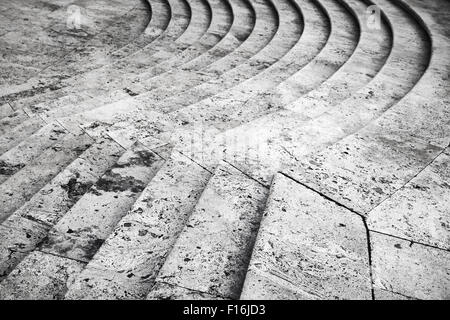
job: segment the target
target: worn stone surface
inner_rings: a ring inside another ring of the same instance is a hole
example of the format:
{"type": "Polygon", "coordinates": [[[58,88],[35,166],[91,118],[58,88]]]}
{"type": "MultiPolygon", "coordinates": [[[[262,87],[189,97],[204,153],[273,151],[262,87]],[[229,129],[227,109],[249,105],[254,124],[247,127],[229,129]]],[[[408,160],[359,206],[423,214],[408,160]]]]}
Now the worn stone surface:
{"type": "Polygon", "coordinates": [[[371,0],[156,0],[134,1],[4,0],[0,5],[0,271],[6,298],[85,299],[225,299],[266,297],[272,299],[448,299],[448,186],[450,131],[448,53],[450,48],[448,16],[450,5],[447,0],[371,0]],[[259,220],[274,175],[270,201],[260,231],[259,220]],[[382,9],[382,16],[369,15],[372,3],[382,9]],[[152,164],[142,161],[144,149],[152,153],[152,164]]]}
{"type": "Polygon", "coordinates": [[[82,261],[88,262],[119,221],[124,216],[158,170],[164,162],[163,158],[140,145],[136,145],[121,156],[118,160],[82,197],[58,222],[51,230],[45,242],[40,246],[40,250],[46,252],[82,261]]]}
{"type": "Polygon", "coordinates": [[[75,282],[69,289],[66,298],[75,299],[87,298],[104,299],[144,298],[150,289],[167,255],[183,228],[211,174],[184,156],[174,153],[161,168],[136,202],[131,210],[118,224],[112,233],[75,282]]]}
{"type": "Polygon", "coordinates": [[[28,137],[23,141],[0,156],[0,182],[5,180],[25,166],[43,151],[52,146],[68,132],[66,130],[56,123],[52,123],[47,125],[40,130],[28,137]]]}
{"type": "Polygon", "coordinates": [[[374,232],[370,232],[370,239],[372,247],[372,266],[374,287],[383,289],[419,299],[439,299],[448,300],[450,297],[450,255],[449,251],[438,249],[407,241],[374,232]]]}
{"type": "Polygon", "coordinates": [[[148,300],[196,300],[194,301],[203,300],[223,300],[223,298],[219,296],[215,296],[207,293],[193,290],[161,282],[158,282],[152,289],[151,293],[147,297],[148,300]]]}
{"type": "Polygon", "coordinates": [[[224,298],[238,298],[245,274],[267,194],[267,189],[255,181],[250,179],[229,165],[224,164],[218,167],[202,194],[195,208],[167,258],[156,279],[156,283],[161,282],[175,285],[192,290],[220,296],[224,298]]]}
{"type": "Polygon", "coordinates": [[[94,2],[85,2],[59,1],[57,3],[20,1],[19,5],[11,6],[11,0],[1,4],[5,11],[3,19],[16,27],[0,37],[3,59],[6,60],[5,71],[2,75],[0,89],[1,95],[10,94],[14,97],[24,94],[42,91],[39,87],[45,88],[50,87],[56,77],[63,78],[70,73],[94,67],[96,62],[107,59],[105,51],[111,50],[109,44],[120,45],[120,36],[126,41],[130,41],[130,33],[139,32],[139,28],[133,27],[125,22],[134,16],[134,20],[139,26],[139,19],[144,23],[148,15],[142,2],[136,1],[123,2],[118,0],[112,2],[99,0],[94,2]],[[113,35],[117,38],[115,42],[110,40],[113,35]],[[30,51],[36,53],[31,56],[26,53],[30,51]],[[21,41],[17,42],[18,37],[21,41]]]}
{"type": "Polygon", "coordinates": [[[83,264],[76,261],[50,255],[40,252],[33,252],[24,260],[17,267],[9,276],[0,283],[0,298],[3,299],[45,300],[62,299],[68,283],[70,284],[73,279],[74,275],[78,274],[83,268],[83,264]]]}
{"type": "Polygon", "coordinates": [[[374,299],[377,300],[413,300],[413,298],[407,297],[403,295],[392,292],[377,288],[374,288],[374,299]]]}
{"type": "Polygon", "coordinates": [[[17,265],[24,256],[35,248],[36,244],[44,238],[51,227],[38,221],[34,221],[15,214],[0,225],[0,280],[7,276],[10,271],[17,265]]]}
{"type": "Polygon", "coordinates": [[[279,174],[274,179],[252,256],[241,296],[241,299],[371,299],[371,290],[369,256],[366,232],[362,218],[350,211],[330,201],[319,194],[279,174]]]}
{"type": "Polygon", "coordinates": [[[439,247],[443,249],[450,250],[450,207],[449,203],[450,195],[450,157],[445,154],[441,154],[427,167],[401,189],[369,213],[368,222],[369,229],[373,230],[407,239],[421,243],[439,247]]]}
{"type": "Polygon", "coordinates": [[[85,135],[76,136],[69,134],[55,144],[46,150],[25,167],[14,175],[14,179],[9,179],[0,186],[0,221],[4,221],[11,214],[28,200],[49,181],[58,174],[60,170],[72,161],[92,144],[92,139],[85,135]]]}
{"type": "Polygon", "coordinates": [[[104,140],[95,144],[81,154],[79,158],[73,162],[37,193],[24,205],[13,213],[9,218],[4,221],[0,227],[0,269],[1,277],[6,276],[16,265],[23,258],[33,250],[45,238],[52,227],[78,200],[112,164],[116,162],[122,149],[112,141],[104,140]]]}

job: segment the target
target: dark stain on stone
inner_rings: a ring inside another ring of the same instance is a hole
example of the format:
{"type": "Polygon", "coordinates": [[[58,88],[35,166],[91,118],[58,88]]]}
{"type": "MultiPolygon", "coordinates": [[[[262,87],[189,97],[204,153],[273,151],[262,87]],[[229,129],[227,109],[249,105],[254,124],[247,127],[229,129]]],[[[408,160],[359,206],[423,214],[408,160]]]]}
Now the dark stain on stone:
{"type": "Polygon", "coordinates": [[[123,164],[117,164],[116,163],[115,168],[123,168],[135,165],[136,166],[142,166],[151,167],[154,163],[155,162],[161,160],[159,156],[152,152],[148,150],[138,150],[134,152],[137,155],[128,159],[127,158],[127,163],[123,164]]]}
{"type": "Polygon", "coordinates": [[[11,175],[15,173],[21,169],[25,166],[24,164],[20,164],[12,165],[7,163],[7,162],[0,160],[0,174],[5,175],[11,175]]]}
{"type": "Polygon", "coordinates": [[[394,247],[396,247],[398,249],[402,249],[401,245],[399,244],[395,244],[394,247]]]}
{"type": "Polygon", "coordinates": [[[131,90],[127,88],[124,88],[124,90],[128,95],[133,96],[137,96],[138,94],[139,93],[134,92],[131,90]]]}
{"type": "Polygon", "coordinates": [[[61,185],[61,186],[67,193],[68,196],[70,200],[75,201],[79,199],[82,195],[86,193],[88,189],[92,186],[92,183],[85,183],[78,181],[80,174],[76,172],[75,177],[70,178],[66,185],[61,185]]]}
{"type": "Polygon", "coordinates": [[[91,193],[98,195],[102,194],[98,191],[111,192],[119,192],[130,191],[134,193],[139,193],[143,191],[146,185],[143,181],[134,178],[129,176],[121,176],[120,174],[116,174],[110,171],[97,181],[94,188],[91,189],[91,193]]]}

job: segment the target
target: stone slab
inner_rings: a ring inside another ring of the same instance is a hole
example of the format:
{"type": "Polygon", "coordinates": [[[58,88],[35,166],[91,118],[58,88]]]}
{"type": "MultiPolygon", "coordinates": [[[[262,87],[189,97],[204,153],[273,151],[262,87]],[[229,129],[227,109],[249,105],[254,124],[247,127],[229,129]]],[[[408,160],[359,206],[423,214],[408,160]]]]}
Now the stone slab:
{"type": "Polygon", "coordinates": [[[252,256],[241,296],[241,299],[346,299],[372,299],[368,245],[365,226],[361,217],[345,208],[334,203],[315,192],[278,173],[274,179],[265,211],[252,256]]]}
{"type": "Polygon", "coordinates": [[[156,283],[162,282],[224,298],[238,298],[244,279],[252,248],[267,195],[267,189],[229,165],[223,163],[216,170],[202,194],[195,208],[156,279],[156,283]]]}
{"type": "Polygon", "coordinates": [[[374,232],[370,232],[370,238],[372,249],[372,264],[374,287],[398,293],[407,296],[419,299],[433,300],[438,299],[446,300],[450,299],[450,253],[447,251],[430,247],[385,235],[374,232]]]}
{"type": "Polygon", "coordinates": [[[439,247],[443,249],[450,250],[450,209],[449,201],[450,197],[450,156],[443,153],[436,158],[433,162],[403,187],[369,213],[368,220],[369,229],[421,243],[439,247]]]}

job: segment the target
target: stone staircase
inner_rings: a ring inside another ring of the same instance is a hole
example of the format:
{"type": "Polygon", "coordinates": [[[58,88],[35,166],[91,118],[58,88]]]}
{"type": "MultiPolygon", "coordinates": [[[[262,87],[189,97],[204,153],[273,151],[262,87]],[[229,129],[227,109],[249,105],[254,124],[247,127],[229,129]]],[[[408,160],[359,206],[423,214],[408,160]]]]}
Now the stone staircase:
{"type": "MultiPolygon", "coordinates": [[[[48,65],[35,65],[36,72],[24,72],[20,52],[4,50],[0,63],[18,74],[2,76],[0,97],[0,299],[450,299],[450,193],[449,24],[450,4],[445,0],[321,0],[169,0],[95,1],[87,8],[96,24],[86,37],[48,58],[48,65]],[[369,23],[373,8],[380,8],[380,19],[375,26],[369,23]]],[[[25,0],[0,5],[0,12],[28,13],[52,9],[45,19],[54,19],[62,34],[67,0],[52,0],[35,7],[25,0]]],[[[33,24],[44,35],[57,29],[33,24]]],[[[0,32],[0,42],[6,42],[13,29],[0,32]]]]}

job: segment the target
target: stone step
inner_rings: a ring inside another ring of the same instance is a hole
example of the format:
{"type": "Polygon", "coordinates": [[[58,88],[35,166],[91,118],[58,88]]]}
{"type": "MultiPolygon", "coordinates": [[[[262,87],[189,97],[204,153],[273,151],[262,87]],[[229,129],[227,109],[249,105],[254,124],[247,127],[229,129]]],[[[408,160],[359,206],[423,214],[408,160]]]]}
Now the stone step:
{"type": "Polygon", "coordinates": [[[1,168],[0,175],[0,182],[4,182],[42,153],[44,151],[50,148],[67,134],[67,131],[57,123],[55,122],[43,127],[20,143],[0,156],[0,164],[1,168]]]}
{"type": "MultiPolygon", "coordinates": [[[[218,79],[213,79],[184,92],[184,93],[162,101],[154,108],[158,111],[167,112],[172,112],[182,108],[187,107],[186,111],[193,109],[197,102],[201,101],[207,98],[214,99],[215,95],[226,90],[236,86],[245,81],[261,73],[268,68],[276,63],[288,52],[293,48],[301,36],[300,13],[290,1],[281,0],[274,3],[276,13],[279,18],[277,27],[268,42],[255,54],[250,57],[242,56],[246,60],[237,67],[222,73],[218,79]]],[[[207,68],[207,72],[221,70],[227,61],[220,60],[207,68]],[[221,64],[217,70],[217,63],[221,64]]],[[[250,44],[251,36],[256,32],[253,32],[244,44],[250,44]]],[[[243,55],[239,51],[242,47],[232,53],[243,55]]],[[[267,36],[271,35],[266,32],[262,35],[267,36]]],[[[226,56],[230,62],[231,55],[226,56]]]]}
{"type": "MultiPolygon", "coordinates": [[[[145,25],[148,20],[148,8],[144,2],[133,2],[124,5],[115,3],[116,10],[106,10],[97,8],[92,4],[83,4],[80,10],[86,10],[94,21],[83,21],[83,31],[79,33],[68,30],[67,23],[68,5],[63,5],[49,15],[52,21],[46,26],[38,25],[34,32],[41,35],[39,39],[22,34],[24,47],[21,51],[28,52],[36,52],[36,56],[41,55],[41,59],[31,59],[34,64],[39,64],[31,74],[29,70],[17,70],[14,78],[23,78],[22,84],[10,85],[0,89],[2,93],[2,101],[13,101],[18,98],[30,96],[55,89],[58,85],[58,81],[67,76],[67,72],[74,68],[83,70],[90,63],[70,63],[76,60],[92,61],[94,55],[94,63],[100,59],[95,59],[95,55],[102,55],[101,51],[113,43],[120,45],[121,40],[111,41],[111,36],[120,37],[128,42],[133,33],[140,34],[140,22],[145,25]],[[133,19],[134,23],[128,22],[133,16],[138,17],[133,19]],[[122,32],[131,32],[123,36],[122,32]],[[45,47],[49,51],[45,55],[45,47]],[[117,10],[120,6],[122,9],[117,10]]],[[[36,12],[26,21],[36,21],[36,12]]],[[[20,32],[28,30],[24,27],[16,36],[21,36],[20,32]]],[[[40,14],[41,23],[45,18],[40,14]]],[[[17,21],[21,21],[23,17],[17,17],[17,21]]],[[[14,53],[11,57],[21,56],[14,53]]],[[[10,36],[14,37],[14,33],[10,36]]]]}
{"type": "MultiPolygon", "coordinates": [[[[178,54],[171,58],[166,57],[166,54],[162,54],[165,59],[162,64],[155,61],[151,68],[156,76],[151,79],[150,83],[143,83],[140,76],[138,85],[134,84],[137,80],[135,74],[128,80],[123,80],[121,85],[126,87],[130,95],[134,96],[152,89],[151,95],[145,94],[141,95],[132,100],[135,103],[143,103],[150,104],[156,100],[151,100],[152,97],[157,97],[156,101],[164,98],[164,95],[172,95],[183,89],[182,83],[187,83],[191,86],[194,85],[193,81],[175,71],[178,66],[185,64],[206,52],[217,45],[228,32],[231,21],[231,10],[222,2],[212,3],[213,13],[211,23],[207,31],[198,41],[194,41],[190,46],[178,54]],[[129,85],[125,84],[129,82],[129,85]]],[[[118,101],[122,98],[120,94],[125,89],[116,89],[112,95],[110,91],[103,94],[107,96],[109,101],[101,99],[98,97],[78,103],[67,104],[63,106],[52,108],[50,112],[45,112],[44,118],[55,119],[53,118],[68,116],[76,111],[77,113],[100,107],[108,103],[118,101]]],[[[145,73],[149,73],[148,69],[145,73]]]]}
{"type": "Polygon", "coordinates": [[[58,222],[51,230],[46,240],[40,247],[41,251],[81,261],[88,262],[101,244],[108,236],[114,227],[127,212],[165,161],[162,157],[142,146],[137,144],[125,152],[119,159],[81,198],[58,222]]]}
{"type": "MultiPolygon", "coordinates": [[[[276,22],[273,10],[267,3],[258,3],[255,7],[256,12],[267,17],[268,20],[263,20],[258,24],[256,24],[252,34],[250,36],[238,49],[242,49],[244,45],[250,47],[252,51],[245,49],[256,54],[268,43],[266,42],[257,41],[261,38],[266,39],[263,41],[270,41],[277,29],[276,22]],[[265,29],[269,29],[273,33],[261,32],[265,29]],[[253,33],[257,36],[252,37],[253,33]]],[[[108,110],[108,114],[113,114],[116,107],[119,107],[118,113],[122,113],[121,109],[125,101],[119,101],[119,102],[89,111],[87,115],[91,116],[96,114],[95,110],[103,109],[108,110]]],[[[70,125],[66,123],[66,127],[77,127],[80,123],[84,123],[84,126],[89,126],[89,122],[95,121],[95,118],[86,118],[84,113],[77,116],[78,119],[74,119],[75,124],[70,125]]],[[[182,104],[193,99],[201,99],[201,95],[195,94],[192,97],[188,90],[184,96],[185,98],[182,104]]],[[[135,103],[134,99],[127,99],[128,108],[133,111],[136,107],[141,105],[141,101],[135,103]]],[[[254,69],[256,73],[261,66],[252,64],[251,67],[248,63],[244,63],[246,67],[254,69]]],[[[169,98],[159,103],[162,103],[171,105],[172,99],[169,98]]],[[[223,88],[219,83],[214,84],[215,90],[219,90],[223,88]]],[[[241,53],[239,55],[243,62],[247,59],[246,56],[241,53]]],[[[244,75],[244,72],[241,72],[244,78],[251,76],[251,74],[244,75]]],[[[285,7],[286,15],[287,13],[289,18],[292,14],[287,12],[285,7]]],[[[239,50],[235,50],[232,54],[228,55],[227,58],[233,54],[239,50]]],[[[287,23],[284,27],[288,28],[287,23]]],[[[70,119],[66,119],[70,122],[70,119]]],[[[160,108],[152,107],[158,109],[160,108]]]]}
{"type": "MultiPolygon", "coordinates": [[[[205,12],[207,8],[206,4],[201,1],[194,1],[192,5],[194,17],[190,17],[187,4],[183,2],[176,1],[172,1],[172,13],[173,17],[170,24],[162,34],[146,48],[139,51],[133,55],[128,56],[114,64],[67,80],[65,85],[69,85],[69,96],[76,95],[74,101],[68,104],[63,101],[68,100],[64,96],[50,104],[46,100],[32,108],[31,112],[40,112],[48,110],[59,109],[50,113],[50,118],[55,118],[59,116],[65,116],[75,111],[73,110],[81,111],[86,110],[119,100],[124,96],[123,90],[133,95],[134,91],[129,89],[136,80],[136,74],[142,72],[142,68],[147,65],[151,66],[156,65],[167,60],[174,50],[181,52],[189,46],[180,44],[174,49],[167,48],[167,46],[173,46],[173,43],[181,43],[183,36],[195,38],[201,36],[204,32],[208,22],[208,16],[205,12]],[[97,93],[94,98],[87,97],[80,98],[76,92],[74,94],[72,88],[76,88],[77,91],[82,90],[87,84],[92,91],[92,87],[107,88],[100,93],[100,98],[97,93]],[[196,24],[190,25],[189,22],[196,19],[196,24]],[[130,75],[130,79],[126,79],[126,75],[130,75]],[[116,89],[115,93],[111,93],[112,89],[116,89]],[[64,110],[60,110],[62,105],[64,110]],[[122,89],[117,90],[118,86],[122,89]]],[[[62,90],[59,95],[63,94],[62,90]]]]}
{"type": "Polygon", "coordinates": [[[11,114],[7,116],[2,118],[0,121],[0,135],[2,135],[7,134],[9,130],[24,121],[30,117],[27,114],[22,111],[16,111],[11,114]]]}
{"type": "Polygon", "coordinates": [[[149,299],[193,299],[200,292],[212,297],[231,299],[237,299],[240,293],[249,261],[268,191],[266,188],[227,164],[222,164],[216,170],[213,176],[208,183],[192,213],[159,272],[151,291],[147,297],[149,299]],[[173,286],[177,290],[170,290],[173,286]]]}
{"type": "MultiPolygon", "coordinates": [[[[266,99],[267,95],[276,97],[283,89],[283,85],[279,83],[284,81],[288,83],[295,82],[298,77],[300,80],[295,88],[291,88],[290,95],[301,94],[302,90],[298,86],[303,86],[307,92],[306,83],[312,83],[310,90],[318,83],[325,80],[340,67],[339,62],[344,63],[354,50],[357,39],[354,32],[357,27],[352,18],[345,8],[332,1],[325,6],[332,25],[337,25],[332,30],[340,30],[331,34],[328,38],[325,37],[327,25],[322,25],[323,29],[318,29],[314,19],[305,21],[314,24],[306,26],[307,35],[312,37],[303,42],[302,37],[289,52],[265,71],[226,92],[216,95],[209,99],[174,112],[174,117],[180,122],[184,123],[188,122],[191,127],[198,127],[200,123],[204,126],[215,126],[220,130],[246,122],[264,114],[273,112],[283,107],[284,97],[279,100],[266,99]],[[322,50],[313,51],[308,55],[312,42],[318,40],[322,43],[328,41],[322,50]],[[336,47],[340,47],[340,57],[336,57],[336,47]],[[330,65],[329,70],[324,70],[323,64],[330,65]],[[314,70],[309,69],[310,64],[316,66],[314,70]],[[333,66],[329,61],[339,61],[333,66]],[[315,54],[319,54],[319,58],[314,59],[315,54]],[[308,71],[303,73],[304,68],[308,71]],[[304,80],[307,75],[308,81],[304,80]],[[313,32],[310,27],[314,28],[313,32]]],[[[318,8],[304,6],[301,7],[308,8],[313,13],[315,8],[316,17],[318,8]]],[[[323,13],[319,19],[323,21],[323,13]]],[[[182,132],[187,129],[183,128],[182,132]]]]}
{"type": "MultiPolygon", "coordinates": [[[[319,85],[315,86],[313,90],[304,90],[314,86],[308,79],[308,85],[304,85],[308,74],[315,74],[321,64],[311,64],[302,70],[302,74],[298,73],[289,80],[281,85],[280,91],[286,92],[289,98],[282,99],[288,109],[312,116],[316,116],[326,111],[333,106],[349,98],[357,91],[372,80],[382,69],[391,53],[393,36],[388,20],[384,19],[380,21],[379,29],[372,29],[367,26],[366,13],[371,3],[366,4],[362,1],[346,0],[341,3],[350,10],[357,19],[360,32],[357,46],[345,62],[335,73],[319,85]],[[302,95],[295,96],[292,91],[296,92],[300,91],[302,95]]],[[[323,60],[340,64],[343,58],[342,45],[329,46],[330,52],[322,51],[318,57],[319,61],[323,60]],[[337,54],[341,58],[335,58],[337,54]]]]}
{"type": "MultiPolygon", "coordinates": [[[[93,85],[86,87],[86,84],[93,84],[95,79],[98,79],[99,74],[98,70],[108,70],[111,64],[115,65],[120,62],[120,58],[114,58],[113,53],[105,59],[98,59],[106,64],[105,66],[89,71],[72,75],[67,79],[63,80],[52,90],[39,95],[34,95],[31,97],[12,102],[14,107],[17,109],[29,107],[30,108],[37,104],[45,104],[54,99],[60,99],[67,95],[75,95],[79,92],[88,88],[92,88],[93,85]],[[89,81],[84,84],[84,88],[81,84],[84,82],[89,81]]],[[[158,6],[158,8],[165,9],[160,14],[160,16],[165,17],[169,14],[169,9],[167,3],[163,3],[162,6],[158,6]]],[[[150,37],[148,45],[149,45],[156,39],[158,39],[158,34],[150,37]]],[[[132,54],[129,54],[121,59],[125,59],[132,54]]],[[[78,101],[84,101],[80,99],[75,99],[78,101]]]]}
{"type": "MultiPolygon", "coordinates": [[[[443,150],[442,139],[436,145],[416,134],[417,127],[430,129],[422,130],[424,136],[441,137],[448,124],[445,114],[444,89],[430,92],[427,97],[420,97],[429,85],[426,79],[432,79],[437,88],[445,81],[440,72],[435,70],[443,70],[446,66],[442,59],[432,56],[430,64],[437,68],[428,68],[426,72],[408,95],[395,104],[387,111],[378,110],[377,119],[356,133],[345,137],[356,125],[360,124],[362,117],[368,117],[370,109],[363,105],[364,109],[356,113],[345,113],[340,118],[337,113],[328,117],[335,119],[330,126],[335,127],[334,123],[340,123],[341,128],[345,125],[348,131],[344,131],[344,139],[323,151],[312,156],[306,161],[302,161],[298,168],[290,168],[287,172],[298,180],[307,183],[311,183],[316,189],[339,202],[363,214],[367,214],[378,204],[404,185],[418,173],[431,163],[443,150]],[[407,116],[411,109],[423,116],[419,120],[416,115],[407,116]],[[430,105],[434,107],[432,118],[429,109],[430,105]],[[363,162],[364,166],[354,165],[363,162]]],[[[389,17],[390,10],[404,10],[385,3],[383,9],[389,17]]],[[[370,103],[374,107],[378,107],[378,99],[370,103]]],[[[406,24],[403,24],[403,35],[409,35],[404,29],[406,24]]],[[[417,35],[419,31],[409,33],[417,35]]],[[[421,43],[418,38],[415,43],[421,43]]],[[[414,25],[418,30],[420,26],[414,25]]]]}
{"type": "Polygon", "coordinates": [[[151,288],[160,268],[187,221],[210,177],[211,173],[182,155],[174,152],[158,172],[136,202],[128,214],[124,216],[117,226],[82,272],[68,289],[65,299],[144,299],[151,288]]]}
{"type": "Polygon", "coordinates": [[[359,300],[372,298],[369,257],[369,250],[367,234],[362,217],[337,204],[283,175],[277,174],[274,179],[254,248],[242,292],[240,298],[246,300],[303,300],[354,299],[359,300]]]}
{"type": "MultiPolygon", "coordinates": [[[[5,291],[12,290],[16,292],[16,286],[23,286],[25,282],[30,288],[39,287],[44,279],[51,282],[55,278],[52,271],[65,265],[69,268],[67,272],[72,278],[81,271],[82,267],[89,261],[120,219],[126,213],[147,184],[152,178],[164,161],[160,156],[144,147],[136,145],[121,156],[117,163],[102,176],[93,186],[51,229],[44,241],[35,252],[24,258],[17,266],[2,282],[6,284],[5,291]],[[29,265],[29,260],[33,261],[37,251],[46,257],[41,260],[42,266],[39,262],[29,265]],[[38,274],[38,278],[30,277],[22,279],[20,275],[23,272],[29,274],[38,274]],[[74,261],[81,268],[77,271],[71,268],[74,261]],[[22,266],[26,266],[26,270],[21,270],[22,266]]],[[[53,288],[53,295],[63,296],[67,287],[53,288]]],[[[21,298],[29,298],[33,293],[32,289],[21,298]]],[[[162,153],[168,152],[167,148],[161,148],[162,153]]]]}
{"type": "MultiPolygon", "coordinates": [[[[69,105],[63,110],[62,110],[55,112],[56,113],[51,116],[60,116],[69,114],[74,110],[73,106],[69,105]]],[[[86,103],[81,106],[78,103],[76,110],[83,110],[83,109],[87,110],[91,108],[97,104],[93,103],[95,104],[90,103],[90,101],[86,101],[86,103]]],[[[144,71],[145,72],[140,72],[139,77],[139,81],[141,82],[143,78],[142,79],[143,74],[150,74],[155,75],[155,73],[154,72],[144,71]]],[[[153,83],[157,83],[156,84],[160,83],[159,79],[155,79],[154,82],[146,84],[146,87],[151,87],[153,83]]],[[[160,67],[156,66],[156,67],[152,69],[157,71],[156,72],[162,71],[160,67]]],[[[146,100],[145,97],[144,99],[140,99],[135,103],[140,103],[144,100],[146,100]]],[[[246,12],[245,11],[243,12],[239,11],[239,15],[240,15],[246,12]]],[[[164,67],[164,70],[170,70],[166,67],[164,67]]],[[[169,84],[172,79],[171,79],[168,80],[169,84]]],[[[247,14],[242,15],[245,17],[247,14]]],[[[148,80],[148,75],[146,76],[148,80]]],[[[136,79],[132,81],[134,82],[136,79]]]]}
{"type": "Polygon", "coordinates": [[[0,185],[0,223],[6,219],[17,209],[26,202],[62,170],[66,166],[76,158],[92,144],[92,139],[85,135],[77,135],[67,134],[51,146],[46,149],[38,156],[0,185]]]}
{"type": "MultiPolygon", "coordinates": [[[[395,18],[403,12],[404,25],[407,21],[411,29],[409,33],[405,32],[403,37],[398,37],[386,64],[368,85],[353,94],[347,99],[336,105],[330,105],[325,113],[320,107],[297,111],[283,110],[267,115],[229,131],[218,137],[212,143],[210,149],[216,148],[215,144],[223,146],[224,141],[229,144],[235,141],[234,145],[229,147],[225,155],[221,155],[236,165],[248,174],[266,184],[274,172],[283,168],[294,166],[308,154],[313,154],[337,142],[360,129],[381,115],[387,109],[398,102],[404,96],[395,94],[391,95],[386,88],[386,76],[385,67],[389,66],[400,68],[395,62],[390,60],[394,55],[400,56],[406,42],[414,42],[417,46],[411,45],[411,49],[420,53],[427,42],[422,38],[408,38],[420,34],[420,27],[399,7],[391,3],[385,2],[382,7],[388,18],[395,18]],[[247,150],[246,154],[241,154],[243,149],[247,150]]],[[[396,90],[400,92],[406,89],[405,81],[409,83],[408,88],[415,86],[409,77],[398,81],[392,79],[388,81],[393,85],[389,90],[396,90]]],[[[317,162],[313,157],[308,161],[302,161],[303,170],[309,170],[310,162],[317,162]]],[[[417,97],[409,102],[419,106],[423,99],[417,97]]],[[[399,17],[391,23],[393,27],[398,26],[399,17]]],[[[416,65],[410,64],[410,70],[414,69],[416,65]]],[[[362,148],[370,148],[368,142],[362,148]]],[[[208,149],[207,156],[212,152],[208,149]]],[[[310,170],[307,175],[313,174],[310,170]]],[[[327,101],[328,97],[321,100],[327,101]]],[[[405,141],[411,140],[407,137],[405,141]]],[[[399,70],[398,75],[403,71],[399,70]]]]}
{"type": "Polygon", "coordinates": [[[125,46],[111,53],[114,59],[121,59],[125,58],[130,55],[135,53],[149,45],[166,29],[169,23],[170,19],[170,14],[169,12],[170,8],[167,0],[152,0],[147,2],[149,6],[151,15],[150,20],[148,24],[142,34],[131,42],[126,44],[125,46]]]}
{"type": "Polygon", "coordinates": [[[26,120],[21,123],[10,130],[6,133],[0,136],[0,156],[6,152],[17,145],[22,141],[41,128],[47,124],[39,117],[34,117],[26,120]]]}
{"type": "Polygon", "coordinates": [[[84,152],[21,207],[0,225],[0,279],[4,278],[13,268],[45,238],[50,230],[66,213],[112,165],[116,163],[123,150],[119,145],[107,138],[96,142],[84,152]]]}

